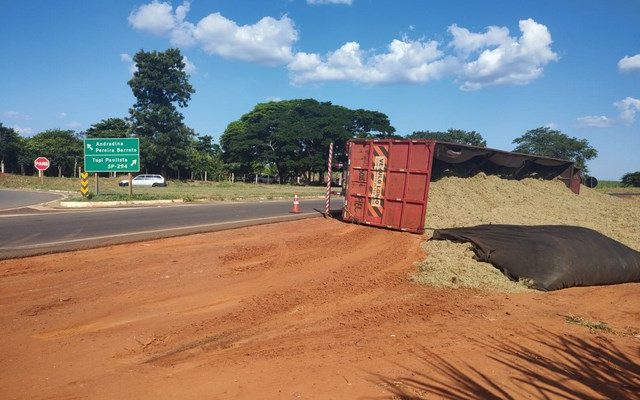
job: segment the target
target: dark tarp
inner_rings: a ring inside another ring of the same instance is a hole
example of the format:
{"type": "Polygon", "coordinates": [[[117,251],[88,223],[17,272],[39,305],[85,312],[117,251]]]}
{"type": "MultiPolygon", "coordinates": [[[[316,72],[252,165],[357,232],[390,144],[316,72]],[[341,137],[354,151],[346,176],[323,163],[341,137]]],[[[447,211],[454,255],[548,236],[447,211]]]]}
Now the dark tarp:
{"type": "Polygon", "coordinates": [[[511,279],[530,279],[536,288],[543,290],[553,290],[576,286],[585,286],[611,284],[630,282],[640,282],[640,252],[626,246],[621,243],[590,229],[574,226],[550,225],[535,226],[513,225],[481,225],[473,227],[442,229],[435,230],[433,240],[450,240],[460,242],[470,242],[474,248],[476,259],[491,263],[511,279]]]}
{"type": "Polygon", "coordinates": [[[459,176],[471,176],[481,172],[519,179],[529,176],[547,179],[551,179],[559,176],[574,164],[570,161],[535,155],[517,153],[466,145],[442,142],[436,142],[434,156],[434,178],[437,179],[442,176],[454,175],[459,176]]]}

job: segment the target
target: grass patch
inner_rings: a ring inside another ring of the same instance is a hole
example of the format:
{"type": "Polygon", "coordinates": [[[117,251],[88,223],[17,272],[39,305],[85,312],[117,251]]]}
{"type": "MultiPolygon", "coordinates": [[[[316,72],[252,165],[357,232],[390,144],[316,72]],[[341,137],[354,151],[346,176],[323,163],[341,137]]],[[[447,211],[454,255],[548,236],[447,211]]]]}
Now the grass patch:
{"type": "MultiPolygon", "coordinates": [[[[283,199],[292,199],[295,193],[304,198],[323,196],[326,189],[320,186],[300,186],[294,185],[260,184],[237,182],[172,181],[168,181],[166,187],[148,188],[141,188],[133,187],[134,197],[128,197],[128,188],[118,186],[118,182],[126,178],[126,174],[115,178],[99,177],[99,194],[93,197],[91,201],[151,200],[181,199],[185,201],[241,201],[283,199]]],[[[37,190],[53,190],[75,192],[79,194],[68,200],[73,201],[88,201],[79,195],[80,178],[69,178],[45,177],[44,184],[40,184],[40,179],[36,176],[25,176],[9,174],[0,175],[0,188],[7,188],[37,190]]],[[[94,178],[90,177],[89,189],[94,192],[94,178]]]]}
{"type": "Polygon", "coordinates": [[[565,322],[571,324],[579,325],[584,327],[588,329],[592,332],[613,332],[606,322],[598,321],[593,321],[571,314],[567,314],[569,315],[564,315],[565,322]]]}
{"type": "Polygon", "coordinates": [[[622,186],[621,181],[610,181],[607,180],[603,181],[599,181],[597,186],[595,190],[602,193],[636,193],[640,194],[640,187],[628,187],[622,186]]]}
{"type": "Polygon", "coordinates": [[[609,180],[599,180],[596,188],[608,189],[613,188],[618,188],[623,187],[621,181],[609,180]]]}

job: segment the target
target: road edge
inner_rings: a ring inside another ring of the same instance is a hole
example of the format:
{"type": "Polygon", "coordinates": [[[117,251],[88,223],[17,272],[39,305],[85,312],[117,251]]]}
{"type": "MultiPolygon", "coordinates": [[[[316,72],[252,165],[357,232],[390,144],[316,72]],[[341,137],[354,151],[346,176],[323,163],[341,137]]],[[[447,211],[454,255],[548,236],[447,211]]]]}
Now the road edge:
{"type": "Polygon", "coordinates": [[[136,232],[128,234],[110,235],[110,237],[96,237],[86,238],[65,244],[58,242],[45,244],[30,248],[0,249],[0,261],[75,251],[80,251],[116,245],[120,245],[183,236],[187,236],[206,233],[277,223],[283,223],[323,216],[319,211],[300,214],[293,214],[236,221],[230,221],[214,223],[193,227],[180,227],[163,229],[154,231],[136,232]]]}

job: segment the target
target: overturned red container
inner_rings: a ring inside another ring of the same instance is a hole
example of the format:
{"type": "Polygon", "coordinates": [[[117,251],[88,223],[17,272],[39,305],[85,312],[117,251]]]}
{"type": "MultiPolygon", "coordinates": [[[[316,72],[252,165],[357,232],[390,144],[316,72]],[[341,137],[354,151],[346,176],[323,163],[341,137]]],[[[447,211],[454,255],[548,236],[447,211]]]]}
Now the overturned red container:
{"type": "Polygon", "coordinates": [[[580,192],[581,171],[572,161],[543,156],[510,152],[501,150],[432,140],[364,139],[354,139],[347,143],[348,164],[345,191],[345,204],[343,210],[343,220],[416,233],[423,233],[428,199],[429,186],[434,174],[438,176],[456,175],[461,176],[472,176],[480,171],[512,179],[531,177],[542,179],[561,179],[576,195],[580,192]]]}
{"type": "Polygon", "coordinates": [[[349,164],[346,185],[346,195],[343,216],[344,220],[416,233],[423,233],[427,201],[433,161],[435,141],[385,140],[354,140],[347,143],[349,164]]]}

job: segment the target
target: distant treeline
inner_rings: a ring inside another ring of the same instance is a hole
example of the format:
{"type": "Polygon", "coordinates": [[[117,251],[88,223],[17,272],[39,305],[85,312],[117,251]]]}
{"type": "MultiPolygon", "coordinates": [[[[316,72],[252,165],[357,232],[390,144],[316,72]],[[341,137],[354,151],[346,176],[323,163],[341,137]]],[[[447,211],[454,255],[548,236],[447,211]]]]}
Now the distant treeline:
{"type": "MultiPolygon", "coordinates": [[[[133,58],[137,69],[128,83],[136,99],[126,118],[108,118],[94,124],[84,132],[58,129],[47,130],[30,137],[22,137],[14,129],[0,125],[0,158],[6,172],[34,174],[33,160],[42,155],[50,160],[52,166],[46,175],[75,176],[83,161],[83,137],[136,137],[140,138],[141,172],[158,173],[168,178],[221,180],[261,175],[274,176],[279,182],[302,181],[322,181],[326,167],[329,144],[334,142],[336,162],[345,161],[345,144],[351,138],[424,138],[485,147],[487,143],[479,132],[456,129],[444,131],[416,131],[406,136],[397,135],[386,114],[378,111],[348,108],[312,99],[298,99],[260,103],[238,120],[231,122],[220,136],[220,144],[215,144],[212,135],[199,135],[183,122],[184,116],[177,110],[187,106],[195,90],[189,82],[182,55],[178,49],[169,49],[163,52],[140,50],[133,58]]],[[[514,140],[515,151],[575,160],[581,166],[598,154],[585,139],[571,138],[559,131],[541,127],[529,131],[514,140]]]]}

